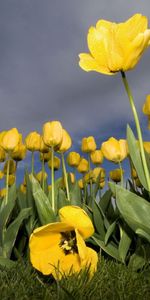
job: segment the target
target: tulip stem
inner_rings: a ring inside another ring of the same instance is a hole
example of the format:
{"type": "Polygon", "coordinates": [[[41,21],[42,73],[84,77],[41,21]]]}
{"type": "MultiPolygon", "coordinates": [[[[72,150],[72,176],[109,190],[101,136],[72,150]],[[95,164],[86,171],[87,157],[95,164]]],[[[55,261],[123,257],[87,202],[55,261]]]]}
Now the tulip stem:
{"type": "Polygon", "coordinates": [[[55,185],[54,180],[54,149],[52,145],[51,150],[51,180],[52,190],[51,188],[52,196],[52,208],[55,213],[55,188],[54,183],[55,185]]]}
{"type": "Polygon", "coordinates": [[[123,170],[120,160],[118,163],[120,169],[121,175],[121,186],[123,187],[124,178],[123,177],[123,170]]]}
{"type": "Polygon", "coordinates": [[[129,99],[130,104],[133,114],[136,126],[138,138],[139,140],[140,149],[141,153],[141,157],[146,180],[147,182],[148,189],[150,192],[150,177],[147,165],[144,149],[142,135],[140,124],[138,116],[134,102],[131,90],[127,81],[125,73],[122,70],[121,72],[122,78],[125,88],[126,91],[129,99]]]}
{"type": "MultiPolygon", "coordinates": [[[[89,169],[89,178],[91,175],[91,164],[90,153],[88,153],[88,157],[89,169]]],[[[92,183],[92,179],[90,179],[90,192],[91,198],[93,196],[93,192],[92,183]]]]}
{"type": "Polygon", "coordinates": [[[42,152],[42,188],[44,192],[45,186],[45,181],[44,183],[45,179],[44,177],[45,175],[45,168],[44,159],[44,155],[42,152]]]}
{"type": "Polygon", "coordinates": [[[61,153],[62,163],[63,172],[65,183],[66,190],[67,196],[67,200],[70,201],[70,196],[68,182],[67,174],[66,169],[64,155],[65,154],[61,153]]]}
{"type": "Polygon", "coordinates": [[[9,174],[10,162],[10,158],[8,153],[7,169],[6,174],[6,203],[8,203],[8,189],[9,189],[8,185],[9,179],[9,174]]]}
{"type": "Polygon", "coordinates": [[[34,152],[32,150],[32,155],[31,160],[33,161],[31,161],[32,175],[34,175],[34,152]]]}

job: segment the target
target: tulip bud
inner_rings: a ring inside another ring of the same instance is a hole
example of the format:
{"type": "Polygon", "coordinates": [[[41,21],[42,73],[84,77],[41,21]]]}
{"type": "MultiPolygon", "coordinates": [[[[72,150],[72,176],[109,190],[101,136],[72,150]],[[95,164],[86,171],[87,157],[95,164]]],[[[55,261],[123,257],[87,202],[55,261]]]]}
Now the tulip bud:
{"type": "Polygon", "coordinates": [[[48,153],[49,151],[49,147],[45,145],[44,140],[43,142],[43,138],[41,135],[40,140],[40,149],[39,149],[41,153],[48,153]]]}
{"type": "MultiPolygon", "coordinates": [[[[75,175],[71,172],[67,174],[70,179],[70,181],[73,185],[75,182],[75,175]]],[[[60,184],[60,187],[65,188],[66,186],[65,182],[65,178],[64,175],[60,184]]]]}
{"type": "Polygon", "coordinates": [[[96,144],[95,140],[93,136],[89,136],[89,137],[86,138],[86,137],[82,139],[82,141],[81,148],[82,152],[89,153],[96,150],[96,144]]]}
{"type": "Polygon", "coordinates": [[[27,150],[25,145],[23,144],[21,144],[19,143],[15,150],[11,153],[11,158],[16,161],[20,161],[24,159],[26,155],[26,150],[27,150]]]}
{"type": "Polygon", "coordinates": [[[45,144],[49,147],[54,147],[60,144],[62,140],[63,136],[63,131],[61,123],[57,121],[51,121],[53,122],[48,122],[43,125],[43,140],[45,144]]]}
{"type": "Polygon", "coordinates": [[[78,179],[78,185],[80,189],[84,189],[84,185],[82,177],[79,181],[78,179]]]}
{"type": "Polygon", "coordinates": [[[48,162],[51,158],[51,151],[47,153],[40,153],[40,160],[43,161],[44,159],[44,163],[48,162]]]}
{"type": "Polygon", "coordinates": [[[128,151],[127,144],[126,140],[120,139],[119,141],[112,137],[108,139],[108,141],[102,143],[101,149],[103,154],[105,158],[116,163],[120,162],[126,158],[128,154],[128,151]]]}
{"type": "Polygon", "coordinates": [[[150,153],[150,142],[143,142],[143,145],[145,150],[149,155],[150,153]]]}
{"type": "Polygon", "coordinates": [[[43,172],[41,171],[36,174],[36,178],[40,184],[42,181],[44,176],[44,180],[46,180],[48,176],[46,172],[43,172]]]}
{"type": "MultiPolygon", "coordinates": [[[[55,171],[59,169],[60,167],[60,159],[59,158],[55,156],[54,159],[53,164],[54,162],[54,169],[55,171]]],[[[52,167],[52,162],[51,158],[48,162],[48,165],[51,170],[52,167]]]]}
{"type": "Polygon", "coordinates": [[[100,150],[96,150],[92,152],[91,151],[90,156],[91,160],[93,164],[102,164],[104,156],[103,155],[102,151],[100,150]]]}
{"type": "Polygon", "coordinates": [[[0,171],[0,180],[2,180],[4,176],[4,175],[3,171],[0,171]]]}
{"type": "Polygon", "coordinates": [[[115,169],[111,171],[110,170],[109,175],[111,179],[112,180],[117,183],[121,181],[122,176],[124,172],[124,170],[121,171],[120,169],[115,169]]]}
{"type": "Polygon", "coordinates": [[[20,187],[21,192],[24,194],[26,194],[26,186],[23,184],[21,184],[20,187]]]}
{"type": "Polygon", "coordinates": [[[131,170],[131,175],[133,179],[135,179],[139,176],[138,175],[135,169],[133,167],[131,170]]]}
{"type": "Polygon", "coordinates": [[[17,129],[15,128],[13,128],[9,130],[4,132],[3,134],[2,132],[2,135],[0,139],[0,145],[6,152],[10,152],[13,151],[18,144],[20,139],[19,133],[17,129]]]}
{"type": "Polygon", "coordinates": [[[99,187],[100,185],[100,189],[103,189],[105,185],[105,180],[101,182],[100,181],[99,187]]]}
{"type": "Polygon", "coordinates": [[[40,149],[41,139],[40,134],[35,131],[32,131],[34,132],[30,132],[26,137],[25,140],[25,144],[27,149],[32,152],[37,151],[41,150],[40,149]]]}
{"type": "Polygon", "coordinates": [[[79,164],[77,168],[78,172],[81,173],[86,173],[89,169],[89,165],[88,161],[84,158],[82,157],[80,160],[79,164]]]}
{"type": "Polygon", "coordinates": [[[66,130],[64,128],[62,132],[63,133],[62,136],[62,140],[61,142],[58,146],[57,145],[55,150],[60,153],[63,153],[67,151],[71,146],[72,145],[72,141],[70,136],[66,130]]]}
{"type": "Polygon", "coordinates": [[[13,185],[15,183],[16,177],[14,174],[9,174],[8,181],[8,185],[9,187],[13,185]]]}
{"type": "MultiPolygon", "coordinates": [[[[9,161],[9,174],[14,174],[16,171],[16,164],[11,158],[9,161]]],[[[6,176],[7,172],[8,160],[7,160],[4,165],[3,170],[3,171],[6,176]]]]}
{"type": "Polygon", "coordinates": [[[79,165],[80,159],[80,154],[76,152],[70,152],[67,157],[67,162],[69,166],[73,167],[77,167],[79,165]]]}
{"type": "Polygon", "coordinates": [[[2,188],[0,191],[0,197],[2,197],[2,198],[6,196],[6,188],[2,188]]]}
{"type": "Polygon", "coordinates": [[[145,102],[142,109],[143,113],[148,116],[148,127],[150,130],[150,95],[147,95],[146,98],[145,102]]]}
{"type": "Polygon", "coordinates": [[[0,162],[4,162],[6,158],[6,154],[4,150],[2,150],[4,149],[0,147],[0,162]]]}

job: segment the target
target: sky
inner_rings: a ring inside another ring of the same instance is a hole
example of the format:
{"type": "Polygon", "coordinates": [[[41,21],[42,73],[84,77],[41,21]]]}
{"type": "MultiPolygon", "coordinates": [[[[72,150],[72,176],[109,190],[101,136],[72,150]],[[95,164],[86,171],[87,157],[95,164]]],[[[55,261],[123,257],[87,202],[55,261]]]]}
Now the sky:
{"type": "MultiPolygon", "coordinates": [[[[91,0],[78,0],[74,1],[68,0],[1,0],[0,5],[0,105],[0,130],[7,130],[13,127],[17,127],[24,137],[31,131],[41,132],[43,124],[48,121],[59,120],[70,134],[73,140],[73,149],[79,150],[82,137],[92,135],[96,137],[98,149],[102,142],[112,136],[122,138],[126,138],[126,124],[129,123],[134,130],[134,124],[132,114],[120,75],[109,76],[93,72],[84,72],[78,65],[79,59],[77,54],[88,51],[86,38],[89,26],[96,24],[99,19],[105,19],[116,22],[123,22],[137,12],[147,16],[150,20],[149,0],[91,0]]],[[[132,89],[143,130],[144,139],[149,140],[149,133],[147,129],[147,121],[141,110],[146,95],[150,93],[150,50],[147,50],[134,70],[127,72],[127,78],[132,89]]]]}

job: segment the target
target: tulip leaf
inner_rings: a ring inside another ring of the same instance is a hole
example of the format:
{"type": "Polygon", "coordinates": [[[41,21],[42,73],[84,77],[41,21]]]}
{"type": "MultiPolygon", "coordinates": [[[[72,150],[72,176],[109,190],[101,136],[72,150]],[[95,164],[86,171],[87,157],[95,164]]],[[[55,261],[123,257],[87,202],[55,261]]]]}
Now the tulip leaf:
{"type": "Polygon", "coordinates": [[[93,199],[92,204],[93,218],[94,224],[96,228],[97,231],[102,239],[104,239],[105,235],[104,219],[101,212],[100,208],[95,200],[96,199],[93,199]]]}
{"type": "Polygon", "coordinates": [[[36,206],[39,218],[40,221],[42,225],[49,224],[47,223],[54,222],[56,219],[56,217],[53,211],[51,206],[50,205],[49,200],[42,189],[39,183],[34,177],[31,173],[30,178],[32,184],[33,194],[35,201],[36,206]]]}
{"type": "Polygon", "coordinates": [[[123,263],[125,263],[125,259],[131,244],[132,239],[131,238],[129,234],[125,229],[122,229],[122,234],[119,244],[119,255],[123,263]]]}
{"type": "Polygon", "coordinates": [[[105,237],[105,246],[106,246],[110,237],[114,231],[116,226],[116,221],[115,221],[108,227],[105,237]]]}
{"type": "Polygon", "coordinates": [[[58,209],[59,209],[65,206],[70,205],[70,202],[66,199],[66,195],[64,191],[60,188],[59,187],[58,194],[58,209]]]}
{"type": "Polygon", "coordinates": [[[136,234],[147,240],[148,240],[149,244],[150,242],[150,234],[146,233],[143,229],[139,228],[135,231],[136,233],[136,234]]]}
{"type": "Polygon", "coordinates": [[[109,190],[111,189],[107,190],[101,198],[99,202],[99,206],[100,206],[103,212],[104,213],[105,213],[110,203],[112,194],[111,190],[109,190]]]}
{"type": "Polygon", "coordinates": [[[142,162],[140,152],[140,150],[134,135],[129,125],[127,125],[127,139],[129,150],[130,155],[134,166],[138,175],[140,181],[146,190],[148,190],[148,188],[145,176],[142,162]]]}
{"type": "Polygon", "coordinates": [[[97,244],[98,245],[103,249],[104,253],[105,252],[112,257],[119,261],[121,261],[118,250],[116,246],[113,242],[109,242],[106,246],[104,242],[104,241],[101,240],[96,238],[93,236],[91,237],[97,244]]]}
{"type": "Polygon", "coordinates": [[[81,206],[81,193],[80,189],[78,185],[78,184],[77,180],[73,185],[70,191],[70,197],[71,205],[74,205],[81,206]]]}
{"type": "Polygon", "coordinates": [[[150,203],[141,197],[121,187],[116,185],[116,203],[120,213],[126,222],[131,228],[135,233],[137,229],[141,229],[150,235],[150,203]]]}
{"type": "Polygon", "coordinates": [[[20,211],[20,212],[16,219],[9,225],[4,235],[3,246],[3,255],[8,258],[10,257],[12,250],[13,247],[16,240],[16,237],[18,233],[18,231],[23,220],[29,217],[31,213],[31,208],[27,208],[20,211]]]}
{"type": "Polygon", "coordinates": [[[0,256],[0,265],[7,268],[11,268],[15,266],[16,262],[2,256],[0,256]]]}

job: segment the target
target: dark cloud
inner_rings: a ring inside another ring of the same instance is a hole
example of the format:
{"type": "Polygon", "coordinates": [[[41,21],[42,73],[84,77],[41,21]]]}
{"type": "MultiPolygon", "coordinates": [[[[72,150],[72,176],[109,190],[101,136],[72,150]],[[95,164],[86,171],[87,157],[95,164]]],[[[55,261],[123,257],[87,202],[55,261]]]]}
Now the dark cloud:
{"type": "MultiPolygon", "coordinates": [[[[1,109],[0,126],[1,130],[17,126],[24,135],[33,130],[41,130],[42,124],[48,120],[59,119],[72,135],[76,137],[93,132],[98,132],[99,128],[103,132],[109,128],[120,128],[132,119],[132,115],[130,109],[119,74],[112,77],[106,76],[92,72],[87,74],[81,70],[78,65],[78,53],[88,51],[86,43],[86,37],[89,26],[94,25],[99,18],[103,18],[120,22],[128,18],[134,13],[139,12],[148,16],[149,1],[126,1],[116,0],[112,1],[108,0],[103,1],[79,0],[74,1],[66,0],[61,1],[37,0],[0,0],[0,89],[1,109]]],[[[139,64],[136,69],[128,73],[129,80],[131,84],[139,112],[140,112],[145,95],[150,92],[149,79],[149,53],[146,53],[139,64]]]]}

